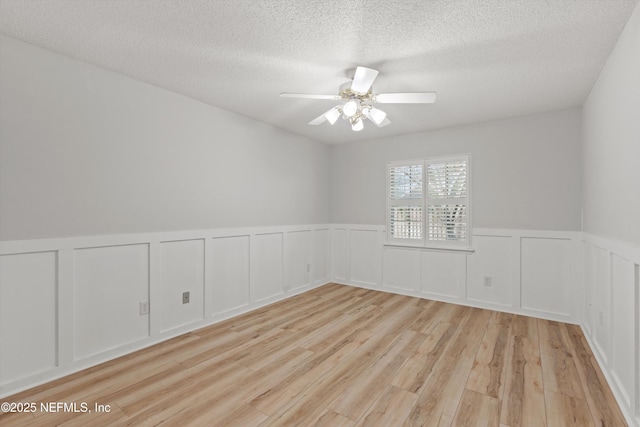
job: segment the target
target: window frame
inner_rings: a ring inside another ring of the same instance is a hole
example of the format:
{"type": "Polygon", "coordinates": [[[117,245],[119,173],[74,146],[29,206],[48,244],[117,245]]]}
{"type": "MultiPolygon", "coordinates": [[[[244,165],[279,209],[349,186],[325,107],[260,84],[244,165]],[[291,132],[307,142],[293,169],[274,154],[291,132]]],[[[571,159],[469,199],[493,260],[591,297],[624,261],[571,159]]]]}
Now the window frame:
{"type": "Polygon", "coordinates": [[[471,156],[468,152],[463,154],[405,160],[386,161],[386,211],[385,215],[387,235],[386,246],[397,246],[460,251],[472,251],[471,245],[472,241],[472,219],[471,156]],[[467,218],[466,224],[467,228],[466,239],[462,240],[428,240],[428,207],[438,203],[431,203],[428,194],[428,176],[427,169],[429,164],[457,162],[466,160],[466,199],[465,197],[467,218]],[[391,180],[390,175],[392,167],[407,166],[422,165],[422,199],[417,202],[413,199],[396,201],[391,199],[391,180]],[[391,206],[422,206],[422,239],[398,238],[391,237],[391,206]]]}

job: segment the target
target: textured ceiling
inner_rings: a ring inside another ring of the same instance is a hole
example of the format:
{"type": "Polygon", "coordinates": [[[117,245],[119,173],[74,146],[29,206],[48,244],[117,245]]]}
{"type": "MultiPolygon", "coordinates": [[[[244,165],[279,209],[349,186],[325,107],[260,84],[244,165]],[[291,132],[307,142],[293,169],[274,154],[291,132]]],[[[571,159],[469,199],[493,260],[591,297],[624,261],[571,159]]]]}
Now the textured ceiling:
{"type": "Polygon", "coordinates": [[[0,33],[82,60],[202,101],[330,144],[404,134],[468,123],[577,106],[583,103],[638,0],[422,0],[414,1],[374,0],[199,0],[42,0],[0,0],[0,33]],[[378,129],[367,121],[362,132],[353,132],[342,119],[333,125],[310,126],[306,123],[334,105],[332,101],[279,98],[280,92],[336,93],[358,64],[380,70],[373,92],[437,91],[437,104],[384,105],[392,124],[378,129]]]}

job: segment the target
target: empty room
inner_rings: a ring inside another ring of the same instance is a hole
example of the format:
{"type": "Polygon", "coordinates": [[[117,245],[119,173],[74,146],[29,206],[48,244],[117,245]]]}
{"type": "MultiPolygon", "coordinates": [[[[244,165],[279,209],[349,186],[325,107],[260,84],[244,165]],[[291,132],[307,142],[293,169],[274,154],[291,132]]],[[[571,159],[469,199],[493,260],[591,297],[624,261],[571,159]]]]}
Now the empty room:
{"type": "Polygon", "coordinates": [[[497,427],[546,426],[640,427],[640,8],[638,0],[234,0],[0,0],[0,425],[5,426],[493,426],[497,427]]]}

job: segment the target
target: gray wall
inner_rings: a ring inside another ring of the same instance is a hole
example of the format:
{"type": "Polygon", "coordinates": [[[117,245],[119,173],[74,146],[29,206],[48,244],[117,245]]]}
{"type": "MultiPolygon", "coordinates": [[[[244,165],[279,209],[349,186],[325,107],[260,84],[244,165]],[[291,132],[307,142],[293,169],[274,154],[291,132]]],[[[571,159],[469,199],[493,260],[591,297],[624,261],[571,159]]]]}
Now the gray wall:
{"type": "Polygon", "coordinates": [[[584,231],[597,235],[640,245],[640,6],[637,6],[621,35],[584,106],[584,231]]]}
{"type": "Polygon", "coordinates": [[[6,240],[81,235],[229,227],[333,222],[385,224],[385,161],[464,153],[472,155],[473,227],[581,230],[580,209],[584,207],[584,231],[640,244],[640,200],[638,196],[640,145],[640,80],[640,58],[635,54],[640,44],[640,12],[636,9],[582,111],[577,109],[502,120],[394,138],[374,140],[330,147],[91,65],[0,36],[0,239],[6,240]]]}
{"type": "Polygon", "coordinates": [[[5,37],[0,37],[0,239],[7,240],[83,235],[247,226],[291,225],[328,222],[328,192],[329,148],[325,145],[85,63],[5,37]]]}
{"type": "Polygon", "coordinates": [[[581,114],[580,109],[573,109],[404,136],[335,146],[331,150],[331,203],[330,222],[338,223],[385,224],[385,190],[386,161],[470,153],[472,165],[472,203],[474,227],[564,230],[581,230],[581,154],[580,150],[581,114]]]}

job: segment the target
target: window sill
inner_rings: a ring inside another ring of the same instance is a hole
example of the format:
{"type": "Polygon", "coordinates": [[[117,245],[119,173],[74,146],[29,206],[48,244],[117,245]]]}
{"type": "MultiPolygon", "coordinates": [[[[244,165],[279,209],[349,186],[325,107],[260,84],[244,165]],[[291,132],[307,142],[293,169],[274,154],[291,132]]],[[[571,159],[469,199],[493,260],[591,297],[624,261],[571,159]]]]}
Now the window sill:
{"type": "Polygon", "coordinates": [[[386,247],[399,248],[403,248],[418,249],[432,251],[444,252],[463,253],[474,253],[475,249],[468,247],[469,248],[461,247],[443,247],[433,246],[415,245],[400,243],[386,243],[382,246],[386,247]]]}

